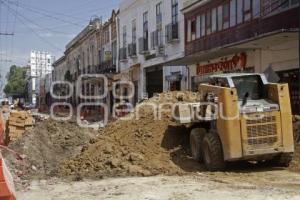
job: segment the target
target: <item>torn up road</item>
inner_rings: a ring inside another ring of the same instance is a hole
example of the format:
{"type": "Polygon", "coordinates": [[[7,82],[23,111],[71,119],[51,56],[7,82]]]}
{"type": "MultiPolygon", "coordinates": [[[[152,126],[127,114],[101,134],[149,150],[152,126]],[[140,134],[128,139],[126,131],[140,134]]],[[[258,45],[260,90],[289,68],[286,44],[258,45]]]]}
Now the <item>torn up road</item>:
{"type": "Polygon", "coordinates": [[[146,177],[118,178],[95,181],[72,182],[68,183],[54,180],[32,182],[30,188],[18,192],[18,199],[23,200],[37,200],[41,197],[46,200],[55,199],[71,200],[76,199],[87,199],[91,200],[102,199],[129,199],[133,200],[148,199],[156,200],[167,199],[176,200],[195,199],[245,199],[249,200],[270,199],[300,199],[300,175],[298,174],[283,170],[268,172],[258,172],[246,174],[244,173],[203,173],[193,176],[172,176],[168,177],[164,176],[146,177]]]}

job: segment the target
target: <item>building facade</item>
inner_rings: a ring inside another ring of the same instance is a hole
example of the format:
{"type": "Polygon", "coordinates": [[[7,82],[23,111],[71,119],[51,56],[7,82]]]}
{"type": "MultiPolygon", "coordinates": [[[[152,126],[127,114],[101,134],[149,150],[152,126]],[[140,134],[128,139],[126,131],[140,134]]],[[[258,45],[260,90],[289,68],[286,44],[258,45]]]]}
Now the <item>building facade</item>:
{"type": "Polygon", "coordinates": [[[120,51],[120,65],[121,79],[131,81],[134,85],[135,91],[134,103],[146,97],[150,97],[170,88],[163,85],[168,85],[172,82],[176,82],[179,89],[185,90],[186,84],[181,84],[185,79],[183,72],[186,67],[185,65],[179,67],[164,69],[165,66],[172,66],[171,62],[184,56],[184,32],[180,30],[184,30],[183,16],[180,11],[182,7],[182,1],[174,0],[154,0],[150,1],[144,0],[127,0],[120,3],[119,25],[120,51]],[[167,77],[171,77],[172,73],[174,74],[173,78],[167,79],[167,77]],[[174,75],[178,72],[178,76],[174,75]]]}
{"type": "Polygon", "coordinates": [[[39,87],[40,87],[39,91],[39,96],[38,101],[39,99],[38,106],[39,111],[44,112],[48,112],[52,102],[51,94],[50,93],[52,81],[52,74],[47,74],[42,78],[41,77],[40,82],[39,87]]]}
{"type": "Polygon", "coordinates": [[[36,105],[38,101],[37,99],[39,95],[40,84],[40,80],[48,74],[52,74],[52,63],[54,62],[54,58],[51,54],[47,52],[37,51],[31,51],[29,64],[30,68],[28,76],[28,94],[30,103],[36,105]]]}
{"type": "MultiPolygon", "coordinates": [[[[117,21],[118,11],[112,11],[111,17],[103,23],[101,18],[95,18],[91,20],[90,24],[85,27],[66,47],[64,55],[53,64],[54,68],[53,77],[53,81],[65,81],[71,83],[74,92],[71,98],[66,100],[74,106],[76,106],[82,103],[89,103],[93,102],[98,103],[106,103],[112,110],[113,100],[111,86],[115,75],[118,70],[119,61],[118,58],[118,30],[117,21]],[[78,88],[76,84],[81,75],[95,76],[100,75],[104,75],[108,79],[109,91],[107,97],[101,100],[92,98],[89,97],[102,95],[104,89],[103,80],[100,78],[84,78],[81,83],[81,88],[78,88]],[[80,94],[87,97],[80,97],[80,94]]],[[[58,95],[65,96],[68,90],[66,87],[61,87],[57,92],[58,95]]]]}
{"type": "Polygon", "coordinates": [[[291,0],[219,0],[212,1],[210,0],[202,1],[190,0],[184,2],[184,7],[183,11],[185,18],[185,58],[179,61],[188,64],[190,88],[195,91],[199,83],[206,81],[208,76],[215,73],[238,72],[255,72],[271,74],[275,72],[277,81],[289,83],[293,110],[294,113],[300,113],[299,62],[299,1],[291,0]]]}

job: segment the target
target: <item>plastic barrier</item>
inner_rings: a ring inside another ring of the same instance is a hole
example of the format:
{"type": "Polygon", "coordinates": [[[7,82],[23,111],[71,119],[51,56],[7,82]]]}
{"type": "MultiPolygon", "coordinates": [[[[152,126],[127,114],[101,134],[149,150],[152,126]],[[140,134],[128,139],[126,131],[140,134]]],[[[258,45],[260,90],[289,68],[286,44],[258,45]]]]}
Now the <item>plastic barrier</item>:
{"type": "Polygon", "coordinates": [[[16,196],[15,189],[14,185],[13,178],[7,167],[0,151],[0,199],[3,200],[16,200],[16,196]]]}

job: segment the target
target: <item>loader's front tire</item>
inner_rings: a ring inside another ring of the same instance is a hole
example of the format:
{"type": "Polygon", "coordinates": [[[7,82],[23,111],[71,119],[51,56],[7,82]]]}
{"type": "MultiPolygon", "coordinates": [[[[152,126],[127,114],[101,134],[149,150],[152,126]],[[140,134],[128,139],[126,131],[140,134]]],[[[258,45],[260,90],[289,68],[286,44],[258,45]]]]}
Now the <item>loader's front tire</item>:
{"type": "Polygon", "coordinates": [[[193,128],[190,134],[190,145],[192,157],[195,160],[199,162],[203,162],[203,158],[202,143],[204,137],[206,133],[206,130],[202,128],[193,128]]]}
{"type": "Polygon", "coordinates": [[[210,133],[206,134],[203,140],[203,157],[206,168],[210,171],[222,171],[225,169],[226,165],[224,159],[223,150],[221,142],[219,136],[215,133],[210,133]]]}
{"type": "Polygon", "coordinates": [[[293,156],[293,154],[291,153],[283,153],[277,156],[272,159],[272,164],[276,165],[274,166],[283,167],[289,167],[290,164],[292,160],[293,156]]]}

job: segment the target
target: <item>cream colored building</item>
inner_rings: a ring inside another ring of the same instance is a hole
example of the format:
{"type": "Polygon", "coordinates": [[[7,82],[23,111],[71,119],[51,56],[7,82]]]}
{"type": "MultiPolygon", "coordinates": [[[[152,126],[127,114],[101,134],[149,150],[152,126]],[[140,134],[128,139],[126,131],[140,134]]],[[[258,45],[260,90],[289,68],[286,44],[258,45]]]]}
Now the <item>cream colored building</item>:
{"type": "Polygon", "coordinates": [[[299,53],[299,23],[300,10],[298,1],[289,0],[284,4],[277,4],[274,8],[274,2],[269,0],[255,0],[249,1],[243,0],[219,1],[217,2],[209,0],[204,1],[196,0],[186,0],[184,4],[183,12],[185,17],[186,25],[185,32],[186,36],[185,51],[185,57],[178,62],[178,64],[187,63],[189,70],[189,88],[196,91],[198,84],[207,81],[207,77],[212,74],[231,72],[251,72],[266,73],[270,81],[289,82],[292,107],[294,113],[300,113],[300,86],[299,53]]]}

